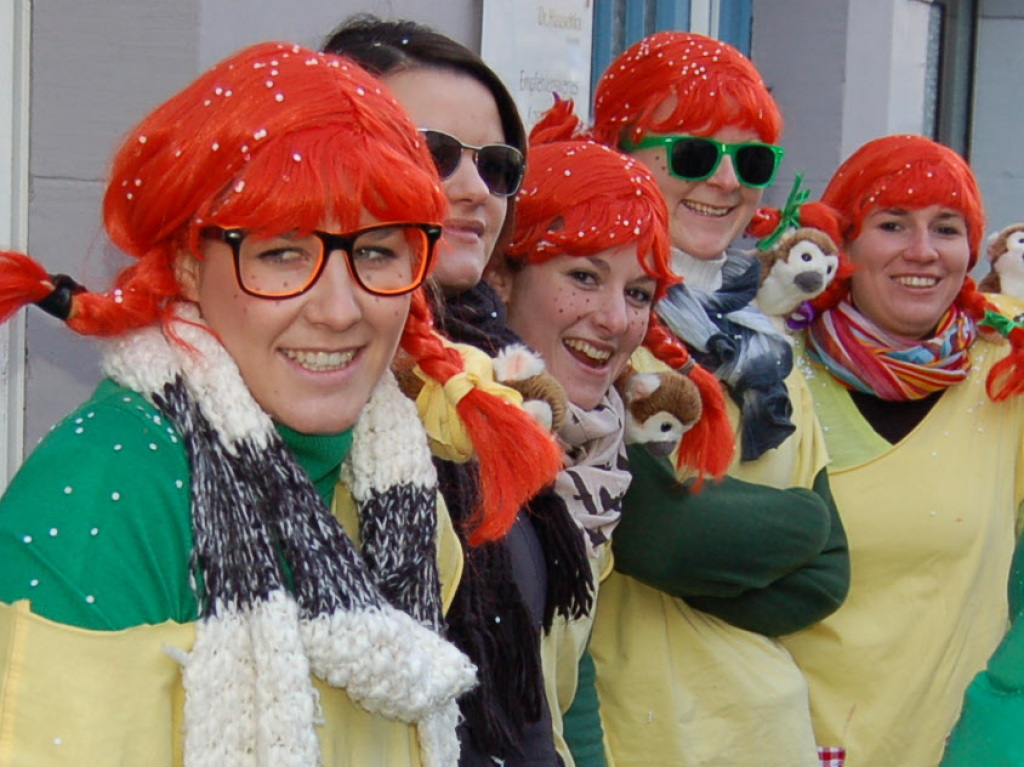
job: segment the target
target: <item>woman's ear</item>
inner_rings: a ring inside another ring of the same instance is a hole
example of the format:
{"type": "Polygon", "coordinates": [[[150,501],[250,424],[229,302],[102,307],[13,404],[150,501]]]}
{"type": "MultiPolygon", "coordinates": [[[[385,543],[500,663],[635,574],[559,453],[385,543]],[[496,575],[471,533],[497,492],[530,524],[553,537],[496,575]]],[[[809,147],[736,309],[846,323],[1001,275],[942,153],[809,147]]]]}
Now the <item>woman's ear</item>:
{"type": "Polygon", "coordinates": [[[511,299],[513,285],[517,274],[510,266],[506,258],[499,257],[492,260],[485,275],[486,280],[494,289],[504,304],[508,305],[511,299]]]}
{"type": "Polygon", "coordinates": [[[188,301],[198,302],[199,296],[200,272],[202,265],[195,255],[186,249],[182,249],[176,255],[173,268],[174,275],[181,288],[181,296],[188,301]]]}

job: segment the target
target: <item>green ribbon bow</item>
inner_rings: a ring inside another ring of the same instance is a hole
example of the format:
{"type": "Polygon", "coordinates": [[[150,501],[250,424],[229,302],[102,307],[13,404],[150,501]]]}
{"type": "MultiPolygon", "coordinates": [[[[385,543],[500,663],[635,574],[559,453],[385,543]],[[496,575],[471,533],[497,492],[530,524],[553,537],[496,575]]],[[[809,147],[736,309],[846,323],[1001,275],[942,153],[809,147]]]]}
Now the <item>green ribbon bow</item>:
{"type": "Polygon", "coordinates": [[[788,229],[796,229],[800,227],[799,209],[802,204],[806,202],[810,195],[809,189],[800,189],[803,179],[803,173],[797,173],[791,190],[784,206],[781,211],[780,222],[773,232],[756,243],[756,249],[763,251],[769,249],[788,229]]]}
{"type": "Polygon", "coordinates": [[[1011,331],[1018,327],[1024,326],[1024,324],[1016,319],[1012,319],[992,310],[986,310],[984,317],[979,323],[979,327],[984,327],[994,330],[1004,337],[1008,337],[1011,331]]]}

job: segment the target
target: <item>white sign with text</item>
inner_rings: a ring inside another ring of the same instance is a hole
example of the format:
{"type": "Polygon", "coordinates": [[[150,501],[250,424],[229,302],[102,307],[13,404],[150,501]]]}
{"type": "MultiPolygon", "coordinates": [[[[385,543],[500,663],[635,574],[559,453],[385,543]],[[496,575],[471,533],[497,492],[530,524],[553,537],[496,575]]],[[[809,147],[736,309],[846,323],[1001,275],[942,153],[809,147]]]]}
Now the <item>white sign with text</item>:
{"type": "Polygon", "coordinates": [[[553,103],[553,94],[576,103],[576,114],[589,123],[593,10],[593,0],[485,0],[483,8],[483,24],[481,54],[507,85],[520,110],[528,130],[553,103]]]}

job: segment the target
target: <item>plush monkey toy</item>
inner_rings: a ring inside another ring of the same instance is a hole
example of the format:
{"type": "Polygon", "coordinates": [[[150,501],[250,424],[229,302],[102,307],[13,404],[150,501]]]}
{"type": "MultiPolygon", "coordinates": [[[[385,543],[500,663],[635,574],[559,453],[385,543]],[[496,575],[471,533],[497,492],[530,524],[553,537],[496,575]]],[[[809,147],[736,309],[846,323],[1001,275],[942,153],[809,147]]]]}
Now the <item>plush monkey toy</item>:
{"type": "Polygon", "coordinates": [[[755,300],[759,308],[767,315],[787,318],[805,302],[811,300],[821,294],[835,275],[839,264],[839,252],[836,244],[829,235],[820,230],[806,227],[786,231],[770,248],[758,251],[757,256],[761,263],[760,283],[755,300]]]}
{"type": "Polygon", "coordinates": [[[543,359],[523,345],[515,344],[504,347],[494,359],[494,370],[495,380],[520,392],[523,397],[523,408],[534,416],[537,421],[553,432],[557,432],[564,422],[568,403],[567,396],[562,386],[555,378],[545,371],[543,359]]]}
{"type": "Polygon", "coordinates": [[[674,452],[684,434],[699,420],[702,410],[699,392],[689,377],[671,370],[657,373],[638,373],[628,366],[625,372],[617,379],[615,386],[624,402],[626,411],[625,439],[628,444],[642,444],[655,456],[668,456],[674,452]]]}
{"type": "Polygon", "coordinates": [[[979,283],[979,289],[984,292],[993,293],[1000,293],[1016,298],[1024,300],[1024,223],[1016,223],[1005,228],[990,238],[988,244],[987,255],[991,270],[979,283]]]}
{"type": "Polygon", "coordinates": [[[841,271],[845,275],[850,268],[841,255],[838,245],[840,241],[838,216],[832,209],[820,202],[806,202],[810,192],[800,189],[802,175],[798,173],[783,209],[763,208],[758,210],[747,229],[747,234],[761,238],[756,244],[756,254],[761,263],[760,284],[754,303],[782,329],[797,330],[806,326],[814,316],[811,301],[822,293],[841,271]]]}

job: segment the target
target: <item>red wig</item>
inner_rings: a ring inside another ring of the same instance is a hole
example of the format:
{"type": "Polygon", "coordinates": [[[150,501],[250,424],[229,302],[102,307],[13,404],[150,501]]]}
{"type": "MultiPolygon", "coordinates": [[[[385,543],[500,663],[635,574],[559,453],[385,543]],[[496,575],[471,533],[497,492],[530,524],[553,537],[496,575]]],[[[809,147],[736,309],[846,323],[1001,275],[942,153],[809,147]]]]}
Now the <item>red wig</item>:
{"type": "Polygon", "coordinates": [[[917,135],[894,135],[873,140],[861,147],[839,167],[822,196],[822,201],[837,211],[843,220],[842,237],[845,242],[853,241],[859,234],[866,214],[877,208],[899,208],[916,209],[937,205],[952,208],[963,215],[967,224],[971,267],[976,263],[984,232],[984,215],[981,197],[974,174],[961,156],[951,149],[928,138],[917,135]]]}
{"type": "MultiPolygon", "coordinates": [[[[182,291],[174,275],[175,260],[184,252],[201,259],[201,229],[212,224],[271,235],[323,227],[325,220],[342,232],[358,228],[365,213],[381,221],[442,222],[448,205],[429,154],[407,115],[379,81],[348,60],[282,43],[264,43],[245,49],[218,64],[154,110],[128,135],[115,157],[103,206],[104,223],[112,242],[137,261],[116,276],[114,290],[104,295],[76,288],[66,296],[64,317],[69,327],[85,335],[112,336],[158,322],[169,325],[172,305],[182,291]]],[[[522,503],[552,481],[562,462],[557,445],[527,413],[475,389],[456,405],[477,450],[484,484],[479,533],[486,539],[498,538],[511,526],[522,503]],[[532,472],[516,471],[514,458],[529,450],[532,472]]],[[[463,371],[461,356],[445,348],[434,330],[425,297],[416,291],[401,344],[430,376],[443,383],[463,371]]],[[[0,320],[26,304],[46,300],[63,283],[21,254],[0,254],[0,320]]]]}
{"type": "MultiPolygon", "coordinates": [[[[958,211],[965,219],[970,252],[969,268],[976,264],[983,239],[985,221],[981,196],[974,174],[964,159],[953,150],[926,137],[917,135],[893,135],[872,140],[860,148],[839,167],[822,196],[822,201],[836,210],[841,219],[842,244],[847,244],[858,237],[865,217],[875,209],[919,209],[938,204],[958,211]]],[[[994,366],[987,381],[988,394],[996,401],[1024,392],[1024,327],[999,322],[1011,345],[1010,354],[994,366]]],[[[954,302],[978,323],[982,322],[989,311],[998,314],[998,309],[977,290],[974,280],[967,276],[954,302]]],[[[848,296],[850,278],[840,275],[814,303],[818,309],[830,309],[848,296]]]]}
{"type": "MultiPolygon", "coordinates": [[[[531,132],[530,160],[518,202],[516,229],[505,258],[514,264],[537,264],[559,255],[585,256],[636,242],[639,264],[656,282],[656,297],[661,297],[669,286],[681,280],[670,271],[667,208],[658,186],[645,166],[620,152],[587,139],[573,113],[572,101],[557,101],[531,132]]],[[[691,361],[688,351],[662,328],[653,312],[644,343],[659,359],[692,378],[700,393],[704,410],[700,422],[685,434],[679,450],[679,462],[719,477],[727,470],[734,442],[720,387],[713,375],[691,361]]]]}
{"type": "Polygon", "coordinates": [[[756,68],[742,53],[726,43],[696,33],[663,31],[651,35],[630,47],[609,65],[596,86],[594,109],[594,139],[615,147],[627,138],[636,142],[647,133],[681,133],[708,136],[727,126],[752,130],[763,142],[776,143],[782,131],[782,120],[779,110],[756,68]]]}

